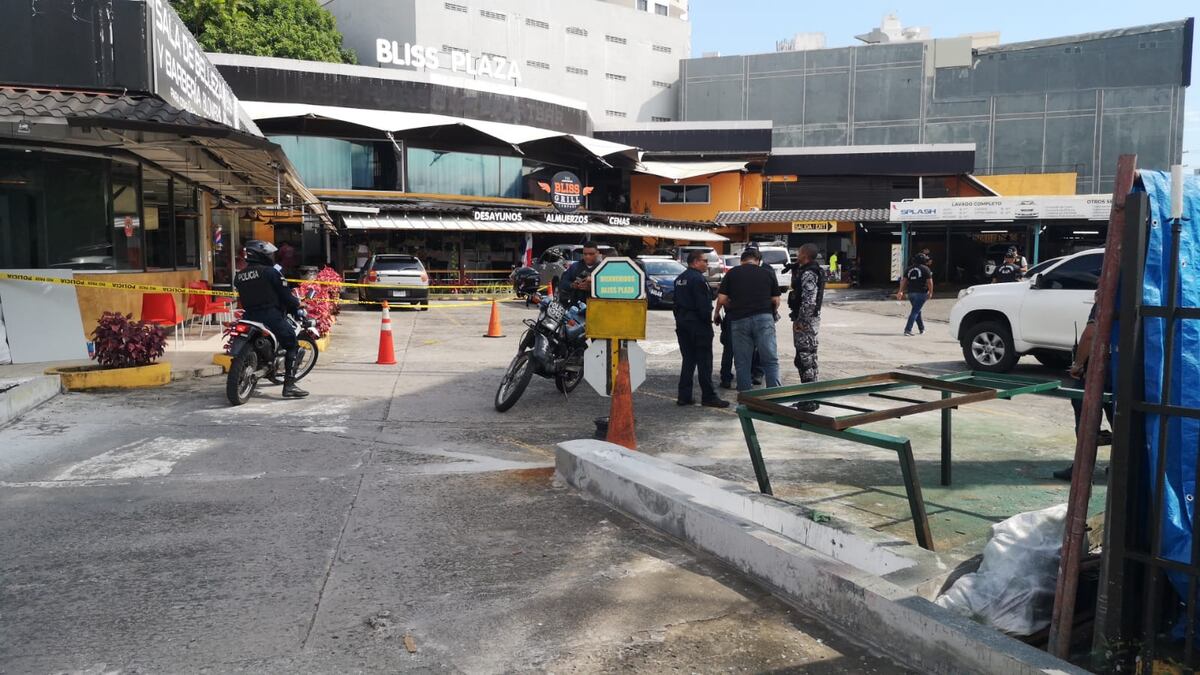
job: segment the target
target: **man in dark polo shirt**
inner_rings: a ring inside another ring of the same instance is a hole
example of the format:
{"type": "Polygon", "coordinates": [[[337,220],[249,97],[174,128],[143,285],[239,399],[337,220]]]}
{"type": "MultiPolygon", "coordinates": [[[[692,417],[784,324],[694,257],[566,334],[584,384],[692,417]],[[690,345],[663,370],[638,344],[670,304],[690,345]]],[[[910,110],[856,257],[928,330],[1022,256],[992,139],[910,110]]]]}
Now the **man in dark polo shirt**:
{"type": "Polygon", "coordinates": [[[723,311],[725,320],[730,322],[738,392],[752,389],[752,361],[756,349],[758,351],[768,388],[780,386],[775,326],[781,293],[774,271],[761,266],[761,253],[755,248],[749,248],[741,254],[741,264],[727,272],[720,285],[712,322],[720,326],[723,311]]]}

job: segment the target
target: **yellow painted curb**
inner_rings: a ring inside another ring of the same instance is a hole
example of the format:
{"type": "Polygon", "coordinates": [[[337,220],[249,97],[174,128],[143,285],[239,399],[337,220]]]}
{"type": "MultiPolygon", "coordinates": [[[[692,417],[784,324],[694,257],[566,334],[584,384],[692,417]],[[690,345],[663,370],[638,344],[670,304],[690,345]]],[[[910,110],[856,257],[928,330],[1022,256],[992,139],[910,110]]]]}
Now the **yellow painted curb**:
{"type": "Polygon", "coordinates": [[[58,375],[64,388],[71,391],[112,388],[135,388],[163,386],[171,381],[171,364],[166,361],[139,367],[102,369],[98,366],[85,366],[47,369],[45,373],[49,375],[58,375]]]}
{"type": "Polygon", "coordinates": [[[228,372],[231,366],[232,358],[230,355],[223,353],[218,353],[213,355],[212,362],[217,365],[221,365],[225,372],[228,372]]]}
{"type": "Polygon", "coordinates": [[[833,289],[849,289],[851,285],[847,282],[826,282],[826,288],[833,289]]]}
{"type": "Polygon", "coordinates": [[[317,348],[319,353],[323,353],[327,351],[329,347],[331,340],[331,334],[327,334],[327,335],[317,340],[316,341],[317,348]]]}

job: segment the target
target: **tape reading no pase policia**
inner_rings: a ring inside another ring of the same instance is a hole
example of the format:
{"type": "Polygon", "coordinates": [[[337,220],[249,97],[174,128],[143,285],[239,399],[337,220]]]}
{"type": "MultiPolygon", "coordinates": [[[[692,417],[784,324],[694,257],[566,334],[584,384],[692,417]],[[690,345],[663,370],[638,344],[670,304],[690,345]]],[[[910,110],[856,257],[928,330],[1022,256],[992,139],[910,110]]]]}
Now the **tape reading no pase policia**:
{"type": "MultiPolygon", "coordinates": [[[[87,279],[60,278],[16,273],[0,272],[0,280],[66,285],[78,287],[130,291],[177,293],[188,295],[199,295],[235,298],[239,295],[235,292],[192,288],[165,286],[127,282],[115,282],[87,279]]],[[[489,304],[489,301],[443,303],[428,305],[432,307],[468,307],[489,304]]],[[[323,301],[344,304],[382,305],[382,302],[341,299],[323,299],[323,301]]],[[[426,288],[411,286],[394,286],[394,288],[426,288]]],[[[309,281],[297,280],[288,280],[300,283],[315,283],[309,281]]],[[[393,288],[392,286],[381,286],[367,285],[376,287],[393,288]]],[[[472,288],[478,291],[480,287],[462,287],[463,288],[472,288]]],[[[335,282],[321,282],[329,285],[335,282]]]]}

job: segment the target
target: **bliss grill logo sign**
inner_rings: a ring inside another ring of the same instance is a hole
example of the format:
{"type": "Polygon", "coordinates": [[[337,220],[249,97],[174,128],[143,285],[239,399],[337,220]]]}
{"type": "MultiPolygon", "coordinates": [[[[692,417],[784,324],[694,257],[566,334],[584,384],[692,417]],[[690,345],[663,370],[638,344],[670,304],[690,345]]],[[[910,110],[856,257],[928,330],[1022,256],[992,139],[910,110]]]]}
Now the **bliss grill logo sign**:
{"type": "Polygon", "coordinates": [[[539,187],[550,194],[552,205],[561,213],[572,213],[581,207],[583,198],[590,194],[595,188],[588,186],[583,186],[578,176],[568,171],[560,171],[554,175],[551,183],[539,182],[539,187]]]}

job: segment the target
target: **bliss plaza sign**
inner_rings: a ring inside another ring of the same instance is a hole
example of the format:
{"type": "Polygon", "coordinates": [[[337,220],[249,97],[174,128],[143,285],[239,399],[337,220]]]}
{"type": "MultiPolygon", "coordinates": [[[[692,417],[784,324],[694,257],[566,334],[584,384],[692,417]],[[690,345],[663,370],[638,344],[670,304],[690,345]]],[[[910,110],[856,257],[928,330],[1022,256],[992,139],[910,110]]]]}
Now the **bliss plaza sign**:
{"type": "Polygon", "coordinates": [[[438,48],[394,41],[378,38],[376,42],[376,58],[378,63],[405,66],[418,69],[427,68],[432,70],[445,69],[468,75],[520,82],[522,78],[516,63],[501,56],[473,55],[468,52],[455,50],[449,53],[443,53],[438,48]]]}

